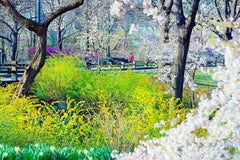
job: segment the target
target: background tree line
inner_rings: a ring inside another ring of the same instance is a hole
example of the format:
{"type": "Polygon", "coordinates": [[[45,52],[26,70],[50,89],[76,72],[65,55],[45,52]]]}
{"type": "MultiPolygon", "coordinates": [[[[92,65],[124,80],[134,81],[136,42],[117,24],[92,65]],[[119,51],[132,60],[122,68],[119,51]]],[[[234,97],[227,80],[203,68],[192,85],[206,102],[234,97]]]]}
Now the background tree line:
{"type": "MultiPolygon", "coordinates": [[[[153,55],[162,58],[162,48],[158,46],[161,41],[165,43],[174,42],[178,44],[173,54],[170,54],[174,60],[169,77],[171,80],[170,84],[173,96],[181,99],[183,90],[184,77],[188,53],[192,35],[194,28],[210,29],[217,37],[226,40],[231,40],[231,36],[232,29],[231,25],[224,25],[223,21],[232,24],[238,20],[240,12],[238,0],[232,1],[228,0],[222,1],[203,1],[197,0],[193,1],[175,0],[160,1],[156,0],[148,1],[129,1],[120,2],[124,5],[124,13],[122,18],[111,16],[110,11],[112,0],[100,1],[68,1],[61,0],[55,1],[42,1],[41,5],[40,22],[36,22],[36,1],[25,1],[17,0],[15,1],[1,0],[1,29],[1,48],[2,54],[7,53],[11,50],[10,58],[15,61],[20,53],[26,57],[26,48],[22,46],[29,46],[38,45],[38,50],[36,51],[35,56],[39,53],[41,55],[38,64],[34,65],[35,58],[32,58],[31,66],[37,66],[33,74],[27,74],[30,76],[23,76],[27,79],[23,84],[27,83],[29,85],[20,87],[20,93],[26,94],[34,78],[44,64],[46,56],[45,51],[46,45],[54,46],[60,49],[69,48],[80,51],[99,52],[106,56],[118,55],[119,56],[124,56],[133,51],[137,52],[137,57],[143,57],[146,59],[153,58],[153,55]],[[134,23],[138,33],[139,34],[131,34],[130,30],[134,23]],[[71,12],[66,12],[73,9],[76,9],[71,12]],[[22,28],[23,26],[32,32],[22,28]],[[38,44],[35,38],[38,37],[38,44]],[[81,4],[81,8],[77,7],[81,4]],[[26,90],[26,92],[21,91],[26,90]]],[[[213,36],[215,35],[209,34],[200,36],[213,36]]]]}

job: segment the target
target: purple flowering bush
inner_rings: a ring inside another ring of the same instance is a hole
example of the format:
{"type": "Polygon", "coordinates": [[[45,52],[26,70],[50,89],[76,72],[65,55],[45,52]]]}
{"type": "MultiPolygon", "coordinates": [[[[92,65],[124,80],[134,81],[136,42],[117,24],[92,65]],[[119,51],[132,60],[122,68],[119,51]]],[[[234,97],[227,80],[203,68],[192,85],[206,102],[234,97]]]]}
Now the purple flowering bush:
{"type": "MultiPolygon", "coordinates": [[[[76,56],[83,57],[98,58],[99,57],[99,53],[93,52],[82,51],[78,52],[76,50],[72,49],[68,49],[60,50],[56,48],[48,46],[47,45],[46,50],[47,56],[52,57],[52,56],[65,55],[72,55],[76,56]]],[[[36,46],[35,46],[28,48],[28,53],[30,54],[34,54],[36,50],[36,46]]]]}

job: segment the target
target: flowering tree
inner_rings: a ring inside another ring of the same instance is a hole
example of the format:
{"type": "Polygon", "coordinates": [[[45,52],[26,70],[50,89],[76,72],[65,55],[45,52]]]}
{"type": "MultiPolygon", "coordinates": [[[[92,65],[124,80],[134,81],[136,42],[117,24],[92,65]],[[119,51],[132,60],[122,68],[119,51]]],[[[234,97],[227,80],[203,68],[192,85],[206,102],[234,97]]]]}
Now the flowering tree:
{"type": "Polygon", "coordinates": [[[83,4],[83,0],[77,0],[65,5],[54,11],[49,15],[47,17],[45,21],[41,23],[38,23],[21,15],[14,6],[13,2],[9,0],[0,0],[0,4],[5,7],[5,8],[12,16],[15,21],[29,30],[34,31],[38,38],[38,42],[36,51],[32,60],[28,67],[26,68],[23,76],[20,82],[17,90],[17,94],[20,95],[25,95],[28,93],[29,89],[35,78],[38,73],[43,66],[45,62],[46,56],[46,48],[47,32],[49,24],[56,18],[60,15],[66,12],[76,8],[82,5],[83,4]]]}
{"type": "MultiPolygon", "coordinates": [[[[176,58],[172,68],[171,75],[171,88],[172,96],[182,99],[183,88],[185,68],[186,64],[187,56],[189,48],[191,34],[194,26],[195,26],[195,20],[199,5],[200,0],[194,0],[190,2],[187,6],[187,10],[184,15],[183,0],[175,0],[159,1],[157,6],[157,1],[151,0],[143,0],[142,3],[143,12],[153,18],[153,20],[159,23],[164,22],[163,29],[164,27],[164,42],[169,42],[170,18],[171,12],[175,16],[178,33],[177,38],[178,36],[178,49],[176,58]]],[[[112,15],[121,16],[125,14],[128,10],[133,9],[139,8],[139,3],[133,0],[116,0],[112,5],[111,11],[112,15]]]]}
{"type": "MultiPolygon", "coordinates": [[[[214,47],[226,51],[224,52],[226,63],[225,61],[226,67],[219,66],[213,76],[214,80],[218,80],[218,87],[211,92],[211,97],[202,96],[201,99],[198,110],[193,110],[192,113],[188,114],[185,121],[179,125],[165,132],[166,136],[159,139],[155,139],[142,141],[140,145],[136,148],[134,152],[130,154],[123,154],[117,155],[115,151],[111,154],[119,160],[124,159],[132,160],[137,159],[170,159],[177,160],[182,159],[186,160],[199,159],[216,159],[220,160],[231,159],[240,159],[240,116],[239,118],[240,110],[240,80],[240,70],[239,66],[240,62],[240,51],[239,47],[240,43],[239,39],[240,35],[239,29],[233,29],[232,34],[234,39],[228,42],[219,42],[212,47],[214,47]]],[[[159,127],[165,124],[163,122],[159,122],[154,126],[159,127]]]]}

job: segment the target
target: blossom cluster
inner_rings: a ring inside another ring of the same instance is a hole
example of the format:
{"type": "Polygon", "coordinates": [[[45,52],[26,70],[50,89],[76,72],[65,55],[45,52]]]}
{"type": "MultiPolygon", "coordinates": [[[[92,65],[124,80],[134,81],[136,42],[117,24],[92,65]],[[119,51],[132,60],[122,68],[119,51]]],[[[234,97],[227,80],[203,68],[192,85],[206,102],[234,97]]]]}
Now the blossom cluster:
{"type": "Polygon", "coordinates": [[[213,90],[210,97],[202,96],[201,101],[198,105],[198,109],[193,111],[187,115],[186,120],[176,127],[165,132],[166,136],[159,139],[154,139],[145,141],[141,141],[139,146],[131,153],[113,154],[114,157],[120,160],[132,160],[136,159],[149,160],[160,159],[183,160],[190,160],[194,159],[199,160],[206,160],[215,159],[219,160],[232,159],[236,160],[240,158],[240,83],[240,49],[239,51],[240,40],[236,38],[228,43],[222,42],[220,46],[225,49],[224,56],[225,54],[225,67],[219,66],[212,77],[218,81],[218,87],[213,90]],[[199,134],[199,131],[204,131],[204,134],[199,134]]]}
{"type": "Polygon", "coordinates": [[[120,17],[124,15],[127,11],[128,8],[133,9],[136,7],[137,1],[135,0],[115,0],[113,4],[111,5],[110,12],[112,16],[120,17]]]}
{"type": "MultiPolygon", "coordinates": [[[[137,4],[138,6],[138,1],[134,0],[116,0],[112,3],[110,11],[111,15],[116,17],[120,17],[124,16],[127,12],[129,10],[136,8],[137,4]]],[[[150,16],[154,22],[159,23],[161,23],[162,22],[164,18],[159,11],[159,9],[151,4],[151,0],[143,0],[142,5],[144,15],[145,13],[148,16],[150,16]]],[[[133,27],[137,25],[136,24],[132,24],[133,27]]],[[[133,34],[133,32],[128,32],[131,34],[133,34]]],[[[136,28],[137,27],[133,28],[136,29],[136,28]]],[[[131,28],[130,31],[132,31],[131,28]]]]}

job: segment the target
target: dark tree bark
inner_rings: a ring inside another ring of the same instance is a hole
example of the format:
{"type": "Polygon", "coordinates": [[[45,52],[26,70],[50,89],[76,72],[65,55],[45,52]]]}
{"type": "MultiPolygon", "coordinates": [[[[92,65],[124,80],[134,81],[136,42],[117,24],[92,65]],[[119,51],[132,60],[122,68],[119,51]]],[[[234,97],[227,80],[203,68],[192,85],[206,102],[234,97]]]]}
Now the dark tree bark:
{"type": "Polygon", "coordinates": [[[191,8],[191,12],[188,18],[186,19],[183,13],[182,1],[180,0],[175,0],[174,3],[176,6],[176,15],[178,22],[177,21],[178,27],[178,51],[177,56],[172,69],[172,78],[171,76],[172,81],[171,86],[171,92],[173,97],[178,98],[179,98],[181,101],[183,92],[184,76],[186,63],[189,47],[192,30],[195,25],[195,18],[197,13],[200,0],[193,0],[191,8]]]}
{"type": "Polygon", "coordinates": [[[163,8],[165,16],[166,20],[165,18],[164,25],[164,30],[163,28],[164,34],[164,43],[168,43],[169,42],[169,38],[170,22],[170,16],[173,4],[173,0],[170,0],[166,5],[165,2],[162,2],[162,6],[164,6],[163,8]]]}
{"type": "Polygon", "coordinates": [[[179,26],[178,44],[178,51],[177,56],[172,69],[172,77],[171,92],[173,97],[177,98],[182,99],[183,90],[184,78],[185,69],[187,58],[188,51],[190,42],[191,31],[187,30],[191,28],[184,26],[180,27],[179,26]]]}
{"type": "Polygon", "coordinates": [[[17,94],[20,95],[27,95],[28,92],[35,78],[42,67],[44,66],[46,57],[46,45],[47,33],[47,29],[45,29],[43,33],[40,35],[38,35],[38,42],[37,46],[36,51],[33,58],[31,62],[26,69],[25,68],[24,74],[22,78],[19,83],[17,90],[17,94]]]}
{"type": "Polygon", "coordinates": [[[57,24],[57,39],[58,49],[61,50],[63,49],[63,45],[62,32],[61,26],[62,24],[62,20],[63,20],[62,16],[59,16],[57,24]]]}
{"type": "Polygon", "coordinates": [[[17,57],[18,40],[19,35],[19,31],[21,28],[22,27],[18,28],[18,25],[16,21],[14,21],[14,29],[12,31],[12,38],[11,42],[13,43],[11,43],[12,49],[12,54],[11,59],[12,61],[16,61],[17,57]]]}
{"type": "Polygon", "coordinates": [[[174,14],[176,18],[177,22],[176,21],[178,28],[178,47],[177,56],[174,62],[174,64],[172,68],[170,78],[171,78],[171,82],[170,86],[171,90],[171,93],[174,98],[179,98],[181,101],[182,99],[184,80],[184,76],[187,57],[190,43],[190,39],[193,27],[195,26],[195,18],[197,13],[200,0],[194,0],[190,2],[191,4],[191,8],[189,16],[187,18],[184,16],[182,0],[172,0],[164,1],[166,0],[161,0],[160,3],[161,7],[160,9],[164,11],[163,12],[165,16],[164,29],[163,27],[164,35],[164,42],[167,43],[169,42],[170,19],[170,14],[174,14]]]}
{"type": "Polygon", "coordinates": [[[47,30],[50,23],[56,18],[62,14],[66,12],[76,8],[82,5],[83,4],[83,0],[78,0],[60,8],[54,12],[49,15],[46,20],[42,23],[38,23],[30,19],[28,19],[24,17],[19,13],[11,2],[10,0],[0,0],[0,2],[12,16],[14,20],[24,27],[36,33],[38,40],[36,52],[35,51],[34,57],[29,65],[26,69],[23,76],[18,85],[16,94],[21,95],[27,95],[28,92],[35,78],[43,66],[45,62],[46,56],[46,50],[47,34],[47,30]]]}

